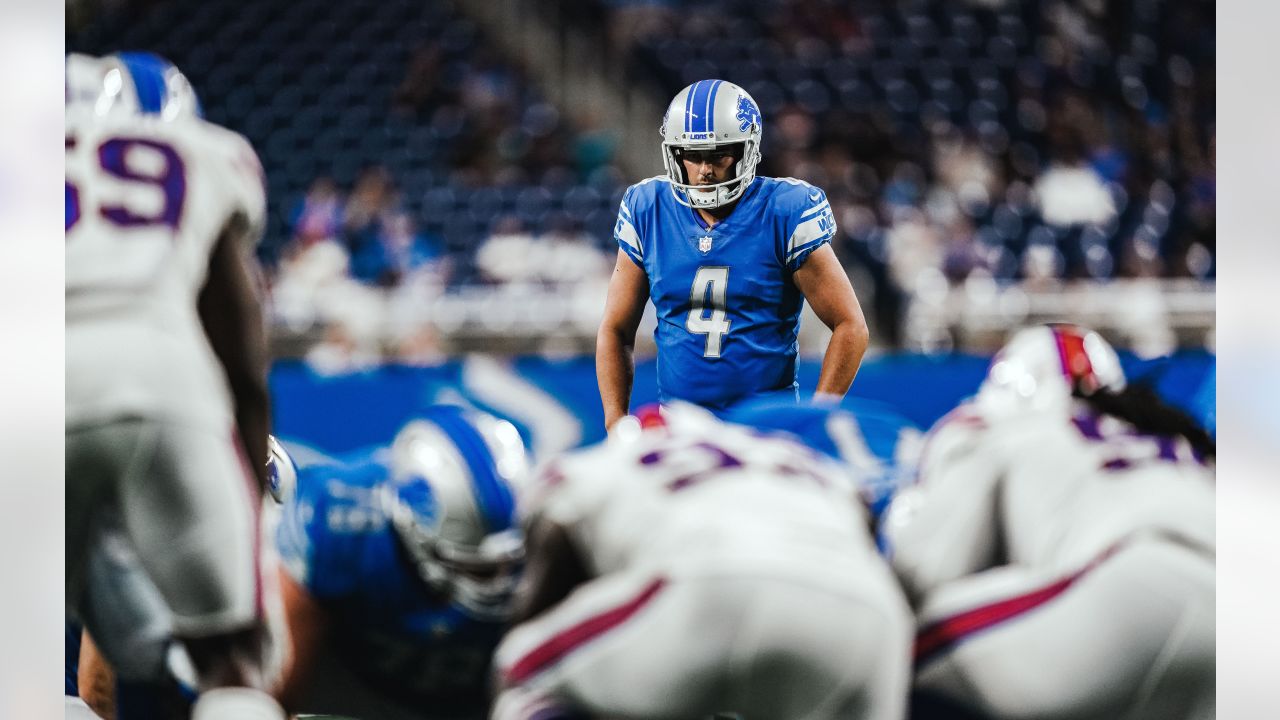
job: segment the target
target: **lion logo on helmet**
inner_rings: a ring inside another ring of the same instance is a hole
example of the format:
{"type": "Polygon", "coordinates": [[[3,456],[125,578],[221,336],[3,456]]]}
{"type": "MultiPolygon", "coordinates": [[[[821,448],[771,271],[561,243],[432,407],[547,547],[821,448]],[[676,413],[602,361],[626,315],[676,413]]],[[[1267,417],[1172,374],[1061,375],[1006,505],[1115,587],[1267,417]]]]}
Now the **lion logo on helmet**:
{"type": "Polygon", "coordinates": [[[740,122],[739,129],[744,132],[752,125],[762,126],[760,110],[751,99],[745,95],[740,95],[738,99],[737,106],[736,119],[740,122]]]}

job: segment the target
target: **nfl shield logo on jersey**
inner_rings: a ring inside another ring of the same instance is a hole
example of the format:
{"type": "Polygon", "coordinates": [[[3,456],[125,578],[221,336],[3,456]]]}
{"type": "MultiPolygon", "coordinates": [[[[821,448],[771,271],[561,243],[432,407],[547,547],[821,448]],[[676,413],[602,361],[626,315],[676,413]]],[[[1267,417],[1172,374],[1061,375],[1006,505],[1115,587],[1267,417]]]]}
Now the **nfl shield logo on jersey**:
{"type": "Polygon", "coordinates": [[[704,236],[699,239],[699,248],[700,252],[705,253],[709,252],[712,246],[712,236],[704,236]]]}

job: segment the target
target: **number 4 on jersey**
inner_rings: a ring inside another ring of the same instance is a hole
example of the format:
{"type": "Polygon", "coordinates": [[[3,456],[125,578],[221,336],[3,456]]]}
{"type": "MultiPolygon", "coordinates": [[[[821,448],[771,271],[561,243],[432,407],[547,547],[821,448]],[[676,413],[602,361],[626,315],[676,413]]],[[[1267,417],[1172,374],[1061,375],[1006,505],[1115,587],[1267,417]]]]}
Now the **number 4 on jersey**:
{"type": "Polygon", "coordinates": [[[705,335],[704,357],[717,358],[721,355],[722,338],[729,330],[731,324],[726,315],[727,286],[729,270],[728,266],[702,266],[696,271],[691,290],[691,309],[686,320],[686,329],[693,334],[705,335]],[[703,315],[709,307],[711,311],[709,317],[703,315]]]}

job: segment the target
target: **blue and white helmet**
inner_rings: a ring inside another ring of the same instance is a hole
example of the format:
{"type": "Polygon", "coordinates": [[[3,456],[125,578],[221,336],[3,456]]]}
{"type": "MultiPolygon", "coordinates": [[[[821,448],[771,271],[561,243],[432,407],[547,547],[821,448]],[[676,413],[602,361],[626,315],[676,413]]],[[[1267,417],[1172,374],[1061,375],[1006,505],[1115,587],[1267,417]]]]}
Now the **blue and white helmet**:
{"type": "Polygon", "coordinates": [[[699,81],[683,89],[671,102],[663,118],[661,126],[663,160],[675,197],[681,204],[696,208],[714,208],[734,202],[743,194],[755,177],[756,168],[761,158],[762,117],[756,102],[744,89],[728,81],[709,79],[699,81]],[[686,151],[707,151],[728,147],[737,157],[732,179],[713,185],[698,186],[689,184],[680,156],[686,151]]]}
{"type": "Polygon", "coordinates": [[[172,63],[151,52],[121,52],[99,58],[77,53],[69,54],[66,60],[65,79],[66,109],[83,108],[98,116],[117,114],[155,116],[164,121],[203,117],[198,97],[186,77],[172,63]]]}
{"type": "Polygon", "coordinates": [[[512,599],[524,562],[524,539],[516,518],[515,489],[530,469],[521,435],[511,423],[488,414],[452,406],[435,406],[403,427],[390,448],[392,477],[382,489],[383,502],[396,531],[427,585],[477,619],[494,622],[510,616],[512,599]]]}

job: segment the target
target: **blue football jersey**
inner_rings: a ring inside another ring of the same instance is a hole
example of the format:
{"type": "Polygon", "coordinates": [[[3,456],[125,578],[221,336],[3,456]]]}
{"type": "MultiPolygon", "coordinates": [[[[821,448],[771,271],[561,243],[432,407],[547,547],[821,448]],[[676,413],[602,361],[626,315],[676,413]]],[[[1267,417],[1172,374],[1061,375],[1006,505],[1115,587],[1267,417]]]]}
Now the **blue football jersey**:
{"type": "Polygon", "coordinates": [[[624,195],[614,232],[620,247],[648,275],[650,296],[656,310],[657,379],[660,402],[681,399],[718,411],[744,399],[783,391],[794,397],[797,389],[798,329],[803,297],[790,278],[814,250],[832,239],[837,226],[823,190],[798,180],[756,177],[728,217],[710,228],[694,210],[675,201],[668,178],[662,175],[631,186],[624,195]]]}
{"type": "Polygon", "coordinates": [[[429,703],[438,708],[484,707],[488,666],[506,625],[478,621],[432,595],[401,545],[378,498],[378,486],[390,476],[380,454],[365,454],[363,458],[341,463],[305,466],[299,469],[297,492],[284,506],[277,534],[280,555],[288,572],[331,614],[335,650],[350,669],[375,687],[406,703],[429,703]]]}

